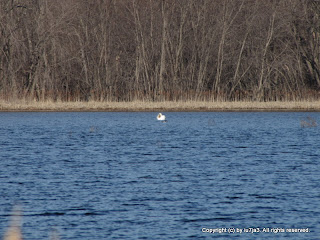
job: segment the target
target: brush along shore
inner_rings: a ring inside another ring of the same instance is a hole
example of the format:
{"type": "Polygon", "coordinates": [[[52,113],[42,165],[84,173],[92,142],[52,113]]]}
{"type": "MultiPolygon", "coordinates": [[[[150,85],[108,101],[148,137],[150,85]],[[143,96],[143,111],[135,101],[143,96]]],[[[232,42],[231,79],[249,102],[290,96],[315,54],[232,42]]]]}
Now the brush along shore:
{"type": "Polygon", "coordinates": [[[142,101],[120,102],[108,102],[90,101],[86,102],[78,101],[74,102],[48,101],[0,101],[0,111],[320,111],[320,101],[288,101],[258,102],[241,101],[227,102],[191,101],[170,101],[156,102],[142,101]]]}

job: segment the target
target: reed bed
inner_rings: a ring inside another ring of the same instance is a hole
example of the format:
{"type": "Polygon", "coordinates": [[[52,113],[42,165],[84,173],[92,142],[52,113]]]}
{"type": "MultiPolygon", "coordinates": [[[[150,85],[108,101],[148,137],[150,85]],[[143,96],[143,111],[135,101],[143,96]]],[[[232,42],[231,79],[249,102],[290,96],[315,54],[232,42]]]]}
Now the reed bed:
{"type": "Polygon", "coordinates": [[[22,224],[22,214],[21,207],[19,206],[15,206],[13,209],[11,216],[10,222],[7,230],[5,234],[3,239],[6,240],[22,240],[21,226],[22,224]]]}
{"type": "MultiPolygon", "coordinates": [[[[11,214],[9,224],[7,229],[3,237],[3,240],[23,240],[22,229],[22,210],[21,206],[17,205],[19,206],[14,206],[13,210],[11,214]]],[[[58,231],[56,229],[52,229],[49,236],[49,240],[59,240],[60,238],[58,231]]]]}
{"type": "Polygon", "coordinates": [[[252,102],[246,101],[224,102],[194,101],[168,101],[158,102],[142,101],[120,102],[107,102],[93,101],[83,102],[79,101],[73,102],[51,101],[26,101],[22,100],[18,101],[0,101],[0,111],[320,111],[320,101],[287,101],[283,102],[279,101],[269,102],[252,102]]]}

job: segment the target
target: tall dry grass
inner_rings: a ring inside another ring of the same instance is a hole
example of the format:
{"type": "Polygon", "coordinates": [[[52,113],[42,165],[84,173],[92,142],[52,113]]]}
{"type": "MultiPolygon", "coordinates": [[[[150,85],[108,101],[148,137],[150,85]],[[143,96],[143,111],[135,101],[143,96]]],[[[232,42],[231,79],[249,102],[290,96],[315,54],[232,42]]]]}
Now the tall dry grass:
{"type": "Polygon", "coordinates": [[[120,102],[90,101],[86,102],[78,101],[72,102],[50,101],[28,101],[24,100],[14,101],[8,101],[0,100],[0,111],[161,111],[237,111],[312,111],[320,111],[320,101],[288,101],[260,102],[238,101],[229,102],[205,101],[166,101],[160,102],[142,101],[120,102]]]}
{"type": "MultiPolygon", "coordinates": [[[[3,240],[23,240],[22,231],[22,211],[20,206],[15,206],[11,214],[10,221],[8,228],[4,235],[3,240]]],[[[52,240],[60,240],[59,234],[57,230],[53,229],[50,233],[49,239],[52,240]]]]}
{"type": "Polygon", "coordinates": [[[19,206],[15,206],[12,212],[9,226],[4,236],[4,240],[21,240],[23,239],[22,236],[21,228],[22,224],[22,212],[20,207],[19,206]]]}

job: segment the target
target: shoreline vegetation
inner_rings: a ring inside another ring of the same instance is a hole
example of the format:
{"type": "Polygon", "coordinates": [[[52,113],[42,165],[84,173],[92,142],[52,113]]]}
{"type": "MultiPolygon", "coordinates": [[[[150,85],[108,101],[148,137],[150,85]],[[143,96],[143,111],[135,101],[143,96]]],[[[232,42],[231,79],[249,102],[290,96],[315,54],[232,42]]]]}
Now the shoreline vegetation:
{"type": "MultiPolygon", "coordinates": [[[[299,0],[259,1],[245,0],[223,1],[219,0],[205,1],[187,0],[179,1],[161,0],[138,1],[126,0],[119,1],[109,0],[93,1],[89,4],[85,0],[57,1],[40,0],[12,1],[0,1],[0,98],[8,100],[13,99],[34,99],[41,102],[50,99],[66,102],[79,101],[89,102],[76,106],[65,102],[57,109],[103,109],[137,109],[150,110],[155,108],[178,109],[265,109],[315,109],[307,103],[301,104],[266,103],[261,102],[290,101],[312,99],[320,100],[320,0],[299,0]],[[184,100],[208,101],[212,100],[239,101],[256,101],[260,103],[233,103],[229,104],[201,103],[162,103],[162,101],[182,101],[184,100]],[[103,103],[108,101],[123,102],[133,102],[138,99],[159,102],[145,106],[141,103],[103,103]],[[89,101],[103,102],[94,104],[89,101]]],[[[34,106],[19,107],[35,110],[57,108],[48,104],[38,103],[34,106]]]]}
{"type": "Polygon", "coordinates": [[[0,111],[4,112],[9,111],[15,111],[19,112],[28,111],[60,112],[67,111],[110,111],[108,112],[117,111],[138,111],[147,112],[168,111],[166,112],[175,111],[255,111],[320,111],[320,100],[308,101],[273,101],[267,102],[245,101],[163,101],[159,102],[145,101],[115,102],[101,101],[76,101],[72,102],[54,101],[30,101],[26,100],[12,101],[8,101],[0,100],[0,111]]]}

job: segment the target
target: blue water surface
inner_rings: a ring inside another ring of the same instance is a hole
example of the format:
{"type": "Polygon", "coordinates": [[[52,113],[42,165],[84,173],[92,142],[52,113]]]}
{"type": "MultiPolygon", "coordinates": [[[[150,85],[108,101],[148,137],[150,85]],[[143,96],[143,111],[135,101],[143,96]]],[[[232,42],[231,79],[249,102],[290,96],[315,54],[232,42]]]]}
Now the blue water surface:
{"type": "Polygon", "coordinates": [[[17,204],[23,207],[23,239],[49,239],[50,232],[54,229],[59,233],[61,239],[88,239],[92,240],[111,239],[311,239],[320,239],[320,131],[318,125],[301,126],[301,121],[320,123],[320,113],[260,112],[165,112],[168,122],[164,123],[156,120],[157,113],[123,112],[74,112],[70,113],[0,113],[0,239],[6,230],[13,206],[17,204]],[[288,233],[288,229],[307,229],[308,233],[288,233]]]}

